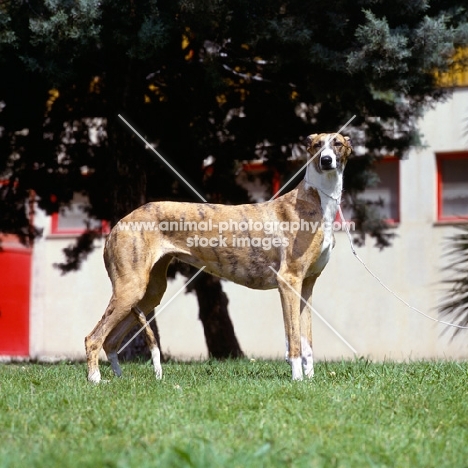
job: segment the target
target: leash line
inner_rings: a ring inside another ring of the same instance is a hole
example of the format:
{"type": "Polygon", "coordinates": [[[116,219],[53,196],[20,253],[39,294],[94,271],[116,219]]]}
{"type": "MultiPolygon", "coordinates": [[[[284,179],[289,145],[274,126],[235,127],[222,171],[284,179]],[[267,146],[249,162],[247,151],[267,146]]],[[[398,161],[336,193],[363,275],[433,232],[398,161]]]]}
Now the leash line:
{"type": "Polygon", "coordinates": [[[340,206],[341,200],[341,196],[339,197],[333,197],[333,196],[328,194],[319,188],[317,187],[313,187],[313,188],[321,193],[332,200],[334,200],[337,204],[337,206],[340,206]]]}
{"type": "Polygon", "coordinates": [[[342,211],[340,203],[338,206],[338,210],[341,218],[345,227],[345,231],[347,235],[350,244],[351,250],[356,259],[361,263],[366,270],[373,278],[377,280],[380,285],[389,292],[397,299],[407,307],[428,319],[432,321],[452,327],[460,329],[468,329],[468,326],[463,326],[438,319],[434,318],[418,309],[407,302],[384,283],[367,265],[361,258],[358,254],[355,248],[354,243],[347,224],[342,211]]]}

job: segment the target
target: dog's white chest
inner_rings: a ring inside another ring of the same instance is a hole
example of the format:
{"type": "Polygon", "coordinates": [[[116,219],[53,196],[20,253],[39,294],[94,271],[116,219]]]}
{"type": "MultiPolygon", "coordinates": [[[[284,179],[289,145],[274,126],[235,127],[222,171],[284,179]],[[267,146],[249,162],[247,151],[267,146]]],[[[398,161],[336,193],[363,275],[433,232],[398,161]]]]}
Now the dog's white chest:
{"type": "Polygon", "coordinates": [[[317,274],[323,270],[329,261],[334,244],[333,227],[337,210],[337,201],[319,192],[321,200],[321,206],[323,215],[321,227],[324,236],[322,243],[320,256],[313,266],[312,272],[317,274]]]}
{"type": "Polygon", "coordinates": [[[334,239],[333,232],[333,227],[335,220],[338,206],[336,200],[327,197],[321,194],[321,202],[323,214],[323,219],[322,228],[324,235],[322,247],[322,252],[327,250],[333,248],[333,243],[334,239]]]}
{"type": "Polygon", "coordinates": [[[320,273],[328,262],[334,245],[333,227],[337,211],[342,188],[342,174],[325,174],[317,172],[311,163],[307,168],[305,177],[306,185],[317,190],[320,198],[322,213],[322,222],[321,227],[324,236],[321,249],[321,253],[317,261],[312,268],[312,273],[320,273]]]}

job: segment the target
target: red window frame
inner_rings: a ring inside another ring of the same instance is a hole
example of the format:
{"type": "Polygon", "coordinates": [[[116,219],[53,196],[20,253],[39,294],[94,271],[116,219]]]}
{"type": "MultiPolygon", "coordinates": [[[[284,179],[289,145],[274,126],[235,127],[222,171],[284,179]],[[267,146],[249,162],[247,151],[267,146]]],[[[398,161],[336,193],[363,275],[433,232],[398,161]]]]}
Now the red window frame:
{"type": "MultiPolygon", "coordinates": [[[[60,213],[56,212],[51,215],[51,230],[50,234],[53,236],[78,236],[82,234],[87,231],[86,227],[80,228],[63,228],[59,227],[59,219],[60,213]]],[[[92,231],[98,229],[104,234],[108,234],[110,231],[110,226],[108,221],[101,220],[100,227],[96,228],[91,228],[92,231]]],[[[99,221],[96,222],[99,223],[99,221]]]]}
{"type": "MultiPolygon", "coordinates": [[[[82,234],[88,230],[85,228],[72,228],[68,229],[59,227],[59,213],[53,213],[51,217],[51,230],[50,234],[54,236],[78,236],[82,234]]],[[[103,234],[108,234],[110,231],[110,226],[108,221],[102,220],[100,228],[93,228],[89,230],[94,231],[97,229],[101,230],[103,234]]]]}
{"type": "MultiPolygon", "coordinates": [[[[468,220],[468,215],[458,216],[445,216],[443,213],[443,192],[444,188],[443,173],[443,161],[450,160],[459,160],[464,159],[468,161],[468,151],[457,151],[453,152],[436,153],[437,175],[437,222],[444,223],[466,223],[468,220]]],[[[467,175],[467,186],[468,184],[468,173],[467,175]]]]}
{"type": "Polygon", "coordinates": [[[274,168],[272,169],[268,167],[262,162],[250,162],[242,164],[242,168],[246,173],[251,174],[266,172],[270,170],[272,173],[271,185],[272,191],[271,196],[274,196],[280,190],[281,186],[281,178],[278,170],[274,168]]]}

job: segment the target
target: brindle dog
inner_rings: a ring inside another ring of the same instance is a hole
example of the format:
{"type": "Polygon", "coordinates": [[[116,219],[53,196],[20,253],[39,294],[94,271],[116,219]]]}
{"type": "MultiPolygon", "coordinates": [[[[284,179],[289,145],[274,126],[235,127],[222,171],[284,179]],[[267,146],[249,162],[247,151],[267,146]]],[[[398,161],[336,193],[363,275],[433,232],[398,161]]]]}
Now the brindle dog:
{"type": "Polygon", "coordinates": [[[351,141],[341,134],[311,134],[307,140],[308,162],[304,180],[291,192],[267,202],[234,206],[230,205],[170,202],[155,202],[146,204],[127,215],[113,228],[107,239],[104,254],[105,265],[113,287],[112,297],[102,318],[85,340],[89,381],[97,383],[101,379],[98,361],[99,352],[103,347],[116,375],[122,375],[116,354],[124,337],[137,322],[145,327],[146,339],[151,351],[156,378],[162,378],[160,351],[153,333],[147,324],[146,317],[160,302],[167,285],[166,273],[169,263],[175,258],[218,276],[251,288],[264,290],[278,287],[281,298],[288,356],[294,379],[313,376],[311,309],[304,302],[310,303],[315,282],[328,262],[334,244],[333,225],[341,197],[344,167],[352,151],[351,141]]]}

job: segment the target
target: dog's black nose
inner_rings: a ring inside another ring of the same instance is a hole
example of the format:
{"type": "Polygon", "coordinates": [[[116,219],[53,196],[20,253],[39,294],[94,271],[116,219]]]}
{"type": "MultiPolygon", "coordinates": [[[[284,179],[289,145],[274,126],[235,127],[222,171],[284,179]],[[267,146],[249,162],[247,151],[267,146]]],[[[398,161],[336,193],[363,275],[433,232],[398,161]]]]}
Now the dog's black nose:
{"type": "Polygon", "coordinates": [[[333,163],[333,160],[331,156],[325,155],[326,156],[322,156],[320,161],[322,168],[327,169],[327,168],[331,168],[333,163]]]}

